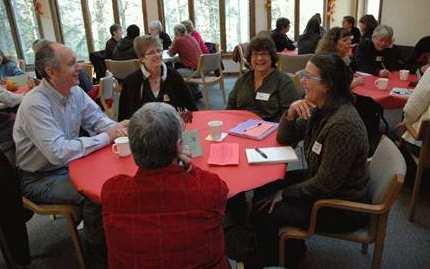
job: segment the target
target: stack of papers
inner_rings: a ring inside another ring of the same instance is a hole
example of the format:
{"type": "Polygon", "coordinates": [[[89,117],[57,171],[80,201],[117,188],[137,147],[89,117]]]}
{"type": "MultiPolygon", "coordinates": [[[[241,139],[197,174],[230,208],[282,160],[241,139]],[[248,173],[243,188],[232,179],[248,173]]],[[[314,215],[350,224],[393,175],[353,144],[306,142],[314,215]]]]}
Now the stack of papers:
{"type": "Polygon", "coordinates": [[[295,151],[292,147],[288,146],[281,147],[272,147],[258,148],[258,150],[255,148],[246,148],[246,156],[249,164],[265,164],[288,163],[294,163],[299,161],[298,157],[295,151]]]}
{"type": "Polygon", "coordinates": [[[237,143],[221,143],[217,144],[211,144],[210,147],[210,152],[208,160],[208,164],[213,165],[218,165],[222,166],[229,165],[238,165],[239,163],[239,144],[237,143]]]}
{"type": "Polygon", "coordinates": [[[276,130],[279,124],[262,120],[254,119],[250,119],[246,121],[241,123],[240,123],[228,131],[230,134],[238,136],[246,137],[252,139],[258,140],[262,140],[276,130]]]}

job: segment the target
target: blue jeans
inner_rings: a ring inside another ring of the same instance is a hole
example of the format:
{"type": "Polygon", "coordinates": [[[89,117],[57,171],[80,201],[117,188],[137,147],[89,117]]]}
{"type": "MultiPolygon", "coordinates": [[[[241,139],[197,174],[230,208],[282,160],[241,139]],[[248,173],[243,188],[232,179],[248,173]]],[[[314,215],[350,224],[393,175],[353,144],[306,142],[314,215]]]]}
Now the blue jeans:
{"type": "Polygon", "coordinates": [[[102,218],[101,213],[101,206],[94,203],[79,193],[77,191],[71,183],[69,177],[68,168],[61,168],[53,171],[43,172],[32,172],[20,171],[21,181],[21,194],[36,203],[53,204],[71,204],[79,207],[81,210],[80,214],[84,221],[84,232],[85,238],[88,242],[92,246],[104,249],[105,244],[102,218]]]}

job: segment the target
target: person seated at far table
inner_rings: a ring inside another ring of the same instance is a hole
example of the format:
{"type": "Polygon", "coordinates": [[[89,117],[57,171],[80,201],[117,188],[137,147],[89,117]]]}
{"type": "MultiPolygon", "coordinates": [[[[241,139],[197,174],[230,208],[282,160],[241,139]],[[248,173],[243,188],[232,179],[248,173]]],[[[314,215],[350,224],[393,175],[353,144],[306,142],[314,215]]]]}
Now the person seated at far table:
{"type": "Polygon", "coordinates": [[[191,165],[189,158],[182,153],[182,134],[184,130],[184,123],[173,107],[164,103],[147,103],[134,114],[129,123],[129,140],[133,157],[139,169],[134,176],[119,175],[110,179],[103,185],[101,194],[103,217],[108,253],[108,264],[110,269],[151,268],[202,268],[225,269],[229,268],[224,252],[224,242],[223,221],[228,192],[227,185],[215,174],[191,165]]]}
{"type": "Polygon", "coordinates": [[[247,60],[251,65],[251,70],[242,75],[236,82],[229,96],[228,100],[227,109],[240,109],[252,111],[265,120],[277,122],[281,116],[289,107],[291,103],[300,97],[292,81],[288,75],[277,70],[276,65],[278,58],[274,42],[270,38],[256,37],[251,40],[248,50],[247,60]]]}
{"type": "Polygon", "coordinates": [[[114,24],[110,26],[109,31],[110,29],[111,38],[106,42],[105,49],[105,59],[111,59],[115,48],[118,43],[122,38],[123,32],[121,25],[117,24],[114,24]]]}
{"type": "Polygon", "coordinates": [[[0,80],[2,80],[6,77],[20,75],[25,73],[17,66],[16,62],[11,60],[7,57],[5,55],[1,49],[0,52],[0,80]]]}
{"type": "Polygon", "coordinates": [[[175,54],[179,55],[180,62],[175,64],[176,68],[181,75],[185,77],[192,75],[194,70],[196,70],[198,66],[200,56],[202,52],[198,43],[191,35],[187,34],[186,27],[182,24],[177,24],[174,28],[175,38],[174,38],[172,46],[169,48],[168,53],[170,56],[174,56],[175,54]]]}
{"type": "Polygon", "coordinates": [[[71,204],[80,207],[84,223],[84,240],[94,252],[92,256],[100,258],[99,262],[103,263],[105,248],[100,207],[79,193],[71,183],[68,172],[68,163],[110,144],[117,137],[127,135],[127,122],[118,123],[108,118],[94,101],[77,86],[79,82],[78,76],[81,66],[77,62],[74,52],[62,44],[53,42],[47,42],[37,49],[35,57],[35,67],[42,76],[43,81],[25,96],[18,110],[13,131],[13,138],[16,148],[16,163],[20,173],[22,195],[37,203],[48,204],[71,204]],[[92,137],[79,137],[80,127],[92,134],[92,137]]]}
{"type": "Polygon", "coordinates": [[[361,37],[360,42],[364,41],[365,40],[371,40],[372,38],[373,33],[374,29],[380,24],[378,22],[373,15],[369,14],[365,14],[367,15],[362,16],[359,21],[359,26],[361,33],[361,37]]]}
{"type": "Polygon", "coordinates": [[[292,40],[291,41],[287,35],[287,34],[290,28],[290,21],[286,18],[282,17],[277,19],[276,24],[276,29],[273,30],[271,34],[271,38],[272,38],[275,44],[276,48],[278,52],[281,52],[286,49],[289,50],[295,50],[296,48],[292,40]]]}
{"type": "MultiPolygon", "coordinates": [[[[257,238],[257,254],[262,257],[263,266],[276,266],[278,262],[278,230],[284,226],[293,226],[305,228],[309,225],[311,209],[314,203],[321,199],[337,198],[353,201],[367,202],[368,182],[367,158],[369,147],[366,128],[358,113],[352,104],[353,96],[350,88],[352,74],[341,58],[335,54],[317,54],[310,59],[305,68],[303,82],[304,86],[307,90],[305,98],[294,102],[283,115],[278,129],[277,140],[282,145],[296,146],[299,141],[304,140],[304,156],[308,165],[308,169],[288,172],[280,189],[270,192],[257,201],[252,216],[255,226],[257,238]]],[[[318,229],[329,232],[343,232],[352,231],[366,225],[369,217],[360,213],[352,213],[340,210],[328,210],[318,214],[318,229]]],[[[306,250],[305,241],[288,239],[286,243],[286,254],[287,268],[295,268],[306,250]]],[[[256,197],[259,191],[255,191],[256,197]]]]}
{"type": "Polygon", "coordinates": [[[320,26],[321,22],[317,15],[316,17],[315,14],[307,23],[304,31],[302,35],[301,34],[297,40],[298,55],[305,54],[312,54],[314,53],[319,41],[322,37],[324,35],[323,28],[320,26]]]}
{"type": "Polygon", "coordinates": [[[167,33],[162,31],[162,25],[160,21],[156,20],[154,21],[152,21],[149,26],[149,32],[151,36],[156,37],[160,39],[162,44],[163,50],[166,50],[171,46],[172,42],[171,38],[170,37],[167,33]]]}
{"type": "Polygon", "coordinates": [[[414,72],[418,71],[422,74],[424,74],[426,70],[430,67],[430,36],[425,36],[418,41],[414,48],[414,50],[410,60],[410,68],[412,72],[414,72]]]}
{"type": "Polygon", "coordinates": [[[141,68],[128,76],[123,82],[123,87],[120,95],[118,120],[128,119],[144,104],[150,102],[165,102],[170,104],[179,110],[183,110],[196,111],[197,107],[189,89],[181,76],[176,70],[166,66],[162,60],[162,47],[159,39],[149,35],[137,37],[134,42],[134,48],[141,64],[141,68]]]}
{"type": "Polygon", "coordinates": [[[206,54],[210,52],[209,51],[199,32],[198,32],[195,30],[193,22],[191,20],[187,20],[181,22],[185,27],[188,34],[190,35],[197,41],[202,52],[202,53],[206,54]]]}
{"type": "Polygon", "coordinates": [[[343,29],[347,30],[351,35],[353,37],[350,44],[354,46],[359,44],[361,38],[361,34],[359,29],[355,26],[355,21],[354,17],[350,16],[344,16],[342,21],[342,25],[343,29]]]}
{"type": "Polygon", "coordinates": [[[113,52],[112,56],[112,60],[127,60],[136,59],[137,57],[133,47],[133,42],[135,38],[139,36],[140,32],[140,30],[138,26],[134,24],[127,26],[126,33],[127,31],[127,33],[125,37],[118,42],[113,52]]]}
{"type": "Polygon", "coordinates": [[[391,71],[396,71],[401,69],[406,65],[401,59],[400,51],[393,43],[393,31],[392,27],[385,25],[379,25],[373,32],[371,40],[365,40],[361,42],[356,52],[355,59],[358,71],[367,73],[382,77],[388,77],[391,71]]]}
{"type": "MultiPolygon", "coordinates": [[[[353,72],[356,68],[354,63],[351,59],[351,39],[352,35],[349,31],[344,28],[334,27],[329,30],[319,42],[318,46],[316,50],[316,54],[321,54],[334,53],[340,56],[351,70],[353,72]]],[[[354,77],[351,86],[353,88],[359,85],[364,83],[363,77],[354,77]]]]}

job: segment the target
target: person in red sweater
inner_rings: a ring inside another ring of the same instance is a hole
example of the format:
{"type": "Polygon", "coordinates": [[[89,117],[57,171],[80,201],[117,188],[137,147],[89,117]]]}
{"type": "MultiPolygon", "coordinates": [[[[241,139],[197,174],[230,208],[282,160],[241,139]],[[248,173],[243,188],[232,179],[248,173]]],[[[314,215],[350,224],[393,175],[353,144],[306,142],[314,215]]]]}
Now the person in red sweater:
{"type": "Polygon", "coordinates": [[[188,34],[189,34],[197,41],[202,52],[202,53],[206,54],[210,52],[209,51],[199,32],[196,31],[194,27],[193,23],[191,20],[187,20],[181,22],[185,27],[188,34]]]}
{"type": "Polygon", "coordinates": [[[223,228],[224,212],[227,199],[228,189],[225,183],[215,174],[190,165],[189,159],[180,153],[182,149],[181,139],[184,126],[182,119],[173,107],[165,103],[147,103],[134,114],[129,123],[129,133],[130,147],[135,161],[139,168],[134,176],[119,175],[110,179],[103,185],[101,197],[102,201],[104,227],[108,253],[108,266],[112,269],[123,269],[143,268],[147,269],[164,268],[176,269],[195,268],[229,269],[224,252],[224,237],[223,228]]]}
{"type": "Polygon", "coordinates": [[[177,24],[174,28],[175,37],[172,45],[169,49],[168,52],[170,56],[175,56],[173,55],[178,54],[180,59],[180,63],[176,64],[179,73],[185,76],[189,75],[193,72],[189,72],[189,70],[196,70],[198,66],[199,58],[202,52],[198,43],[191,35],[187,34],[186,27],[182,24],[177,24]],[[189,69],[188,72],[179,69],[189,69]]]}

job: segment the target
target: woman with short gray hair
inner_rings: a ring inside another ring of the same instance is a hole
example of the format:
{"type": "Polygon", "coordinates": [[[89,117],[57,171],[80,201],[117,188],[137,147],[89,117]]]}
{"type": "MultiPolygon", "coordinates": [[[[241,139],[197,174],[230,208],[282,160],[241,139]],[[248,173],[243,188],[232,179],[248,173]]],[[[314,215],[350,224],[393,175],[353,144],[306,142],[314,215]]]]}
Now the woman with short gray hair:
{"type": "Polygon", "coordinates": [[[161,41],[163,46],[163,50],[167,50],[170,46],[172,43],[172,41],[169,35],[165,32],[163,32],[161,22],[157,20],[153,21],[151,21],[149,25],[149,32],[151,36],[159,38],[161,41]]]}
{"type": "Polygon", "coordinates": [[[131,150],[138,169],[134,176],[120,175],[110,179],[103,185],[101,197],[102,201],[104,229],[108,251],[108,262],[110,269],[134,268],[137,264],[139,268],[161,268],[168,264],[170,268],[208,268],[225,269],[229,268],[224,253],[224,241],[223,224],[225,207],[228,191],[226,184],[215,174],[189,165],[189,159],[181,155],[183,123],[180,117],[172,106],[162,103],[148,103],[138,110],[131,119],[129,125],[129,136],[131,150]],[[185,164],[178,162],[180,158],[185,164]]]}
{"type": "Polygon", "coordinates": [[[388,77],[391,71],[399,70],[406,67],[406,65],[401,56],[400,51],[394,44],[393,34],[394,36],[392,27],[385,25],[380,25],[374,29],[371,39],[366,39],[360,43],[355,56],[358,71],[368,73],[382,77],[388,77]]]}
{"type": "Polygon", "coordinates": [[[189,89],[182,78],[177,71],[167,66],[162,60],[162,47],[159,39],[150,35],[146,35],[135,38],[134,43],[134,49],[140,63],[140,68],[125,78],[120,96],[119,105],[119,110],[118,119],[129,119],[143,104],[150,102],[165,102],[170,104],[181,111],[187,111],[183,113],[184,120],[191,121],[191,115],[189,111],[193,111],[197,110],[194,100],[189,89]]]}

